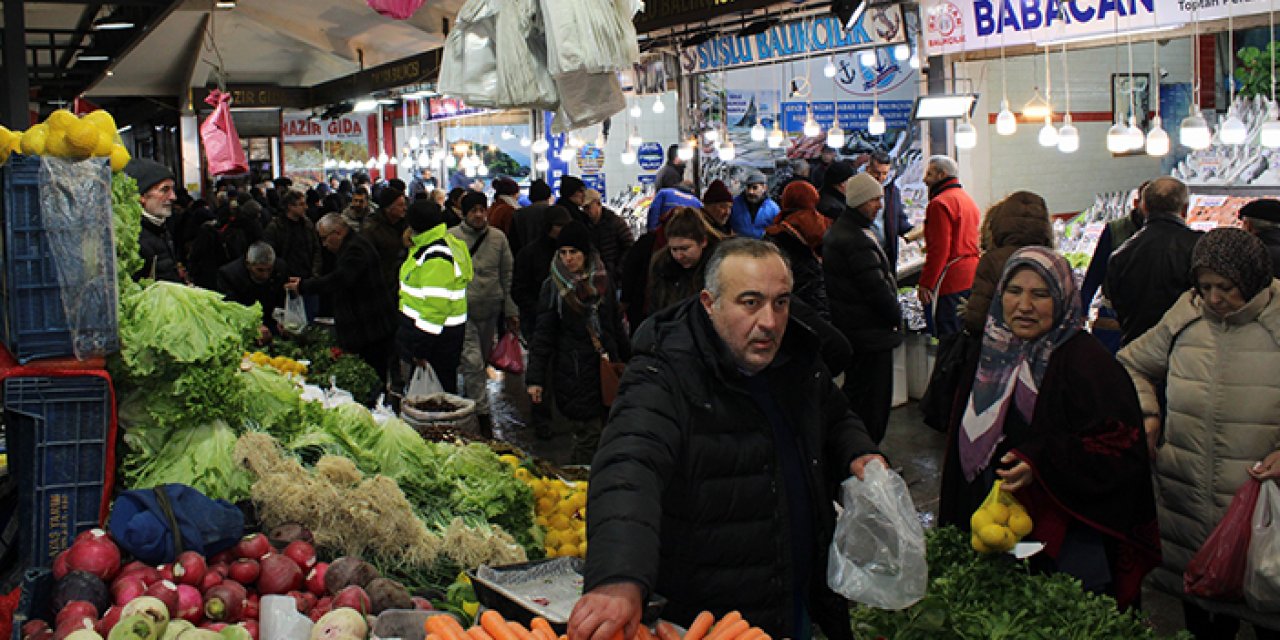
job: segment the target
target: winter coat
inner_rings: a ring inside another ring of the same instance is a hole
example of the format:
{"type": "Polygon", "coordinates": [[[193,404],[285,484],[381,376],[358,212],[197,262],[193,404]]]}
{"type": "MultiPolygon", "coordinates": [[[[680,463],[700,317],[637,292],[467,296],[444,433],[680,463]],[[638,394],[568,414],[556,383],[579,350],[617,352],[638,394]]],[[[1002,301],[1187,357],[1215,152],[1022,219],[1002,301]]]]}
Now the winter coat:
{"type": "Polygon", "coordinates": [[[766,239],[774,243],[788,258],[793,278],[793,295],[804,301],[824,319],[830,322],[830,311],[823,266],[815,252],[800,238],[793,232],[784,229],[777,233],[766,235],[766,239]]]}
{"type": "Polygon", "coordinates": [[[490,226],[500,230],[510,238],[512,231],[514,220],[514,216],[517,206],[511,203],[516,201],[512,198],[508,200],[501,196],[497,196],[492,207],[489,209],[488,220],[490,226]]]}
{"type": "Polygon", "coordinates": [[[850,208],[834,224],[825,237],[823,250],[825,279],[833,324],[847,337],[855,353],[880,352],[893,349],[903,341],[901,307],[898,301],[896,278],[886,256],[872,232],[870,220],[850,208]]]}
{"type": "Polygon", "coordinates": [[[630,227],[619,215],[610,209],[602,207],[601,216],[598,222],[592,222],[587,215],[584,223],[590,234],[592,242],[606,267],[612,281],[620,282],[622,277],[622,258],[634,243],[630,227]]]}
{"type": "Polygon", "coordinates": [[[1268,252],[1272,261],[1273,277],[1280,277],[1280,229],[1268,229],[1266,230],[1258,231],[1254,234],[1262,241],[1268,252]]]}
{"type": "Polygon", "coordinates": [[[753,213],[750,206],[747,202],[744,194],[740,194],[734,198],[730,215],[729,223],[735,235],[741,237],[762,238],[766,227],[772,224],[780,212],[778,203],[769,198],[765,199],[753,213]]]}
{"type": "Polygon", "coordinates": [[[697,296],[704,286],[706,265],[715,248],[715,244],[709,244],[703,249],[702,258],[692,268],[684,268],[671,256],[670,251],[665,249],[653,254],[650,264],[646,298],[646,307],[649,313],[653,313],[692,297],[697,296]]]}
{"type": "Polygon", "coordinates": [[[921,286],[931,290],[937,295],[947,295],[971,289],[978,261],[979,220],[982,212],[955,178],[949,178],[930,189],[931,198],[926,208],[925,226],[926,260],[919,281],[921,286]],[[945,270],[945,278],[938,287],[939,279],[943,277],[945,270]]]}
{"type": "Polygon", "coordinates": [[[195,285],[208,289],[215,289],[219,281],[219,270],[228,263],[244,258],[250,245],[261,239],[262,230],[257,217],[241,218],[238,214],[228,219],[220,219],[207,222],[201,225],[192,244],[188,264],[190,276],[195,285]]]}
{"type": "Polygon", "coordinates": [[[842,215],[847,207],[845,194],[832,187],[825,187],[819,190],[819,194],[820,198],[816,208],[820,213],[834,221],[842,215]]]}
{"type": "Polygon", "coordinates": [[[379,270],[386,285],[394,290],[398,285],[400,268],[404,262],[408,252],[405,242],[405,230],[408,225],[403,218],[398,222],[392,223],[383,211],[377,211],[368,215],[364,220],[359,234],[373,245],[379,255],[379,270]]]}
{"type": "Polygon", "coordinates": [[[890,264],[896,269],[898,261],[899,249],[898,238],[903,237],[914,228],[907,215],[902,200],[901,192],[895,183],[884,184],[883,209],[881,215],[881,220],[885,237],[883,247],[890,264]]]}
{"type": "Polygon", "coordinates": [[[546,236],[523,248],[515,258],[511,290],[511,297],[518,309],[522,331],[528,340],[535,334],[539,296],[543,285],[550,273],[551,265],[556,256],[558,247],[552,239],[546,236]]]}
{"type": "Polygon", "coordinates": [[[395,290],[388,286],[379,269],[379,255],[377,250],[367,239],[348,230],[348,234],[338,252],[334,269],[322,277],[302,280],[299,289],[301,294],[322,293],[331,296],[338,345],[346,351],[356,351],[363,347],[392,337],[397,327],[397,303],[395,290]]]}
{"type": "Polygon", "coordinates": [[[243,258],[237,258],[222,266],[216,273],[216,283],[217,291],[223,294],[227,300],[247,306],[257,303],[261,305],[264,325],[274,330],[276,324],[272,315],[275,308],[284,308],[286,292],[283,287],[287,279],[285,262],[277,258],[274,264],[272,274],[266,282],[260,283],[253,280],[243,258]]]}
{"type": "MultiPolygon", "coordinates": [[[[1212,312],[1194,292],[1185,292],[1156,326],[1120,351],[1118,358],[1132,376],[1145,414],[1160,414],[1159,387],[1166,383],[1167,413],[1154,465],[1164,566],[1155,572],[1156,583],[1169,592],[1181,595],[1183,570],[1224,514],[1234,494],[1248,478],[1247,469],[1280,447],[1280,328],[1280,282],[1274,281],[1238,311],[1224,318],[1212,312]]],[[[1280,629],[1280,616],[1273,616],[1269,625],[1280,629]]]]}
{"type": "MultiPolygon", "coordinates": [[[[600,386],[599,356],[587,329],[588,315],[574,310],[570,304],[562,301],[556,284],[549,278],[543,283],[538,300],[538,315],[526,373],[526,384],[530,386],[545,386],[550,380],[557,408],[565,417],[575,420],[588,420],[603,417],[605,413],[600,386]]],[[[610,285],[602,294],[598,308],[601,343],[613,362],[624,362],[629,354],[629,345],[625,339],[613,289],[610,285]]]]}
{"type": "Polygon", "coordinates": [[[1163,315],[1193,285],[1190,271],[1192,250],[1202,234],[1189,228],[1182,219],[1168,214],[1150,215],[1142,228],[1111,255],[1103,291],[1115,310],[1122,329],[1122,344],[1129,344],[1158,323],[1163,315]]]}
{"type": "Polygon", "coordinates": [[[352,231],[359,232],[362,230],[365,221],[371,218],[378,210],[377,204],[370,202],[363,211],[357,211],[354,207],[349,206],[342,211],[340,215],[352,231]]]}
{"type": "Polygon", "coordinates": [[[668,188],[676,188],[683,182],[685,169],[683,165],[677,166],[670,163],[665,163],[659,170],[655,176],[655,192],[668,188]]]}
{"type": "Polygon", "coordinates": [[[478,232],[464,223],[450,229],[448,233],[461,240],[469,249],[476,248],[471,253],[474,277],[467,287],[468,310],[478,318],[489,318],[499,313],[509,318],[518,317],[518,309],[510,294],[512,286],[514,261],[506,236],[501,230],[488,226],[482,231],[478,232]],[[481,233],[485,237],[477,246],[481,233]]]}
{"type": "Polygon", "coordinates": [[[991,302],[1008,258],[1021,247],[1038,246],[1053,247],[1054,233],[1047,209],[1025,200],[1017,201],[1007,198],[989,210],[983,221],[984,252],[978,263],[963,319],[965,327],[974,335],[982,335],[991,302]]]}
{"type": "Polygon", "coordinates": [[[264,231],[263,239],[273,247],[278,258],[282,259],[288,266],[288,273],[290,277],[311,278],[320,272],[322,248],[313,223],[305,217],[295,222],[282,215],[274,218],[264,231]]]}
{"type": "Polygon", "coordinates": [[[832,503],[838,484],[848,477],[851,461],[876,449],[819,357],[820,344],[812,332],[794,320],[788,324],[778,357],[763,373],[779,410],[793,428],[809,495],[811,565],[802,569],[794,564],[786,489],[773,428],[697,300],[657,312],[638,332],[634,341],[636,352],[621,381],[620,391],[591,466],[588,523],[590,553],[586,567],[584,591],[618,580],[631,580],[669,599],[662,617],[687,627],[704,608],[719,616],[733,610],[777,639],[792,636],[795,623],[792,604],[798,570],[809,575],[807,611],[831,640],[851,639],[847,601],[834,595],[826,586],[827,557],[836,519],[832,503]]]}
{"type": "Polygon", "coordinates": [[[136,281],[145,278],[160,281],[183,282],[178,266],[179,261],[168,229],[162,225],[155,225],[144,217],[141,221],[141,231],[139,239],[139,250],[144,266],[133,276],[136,281]]]}
{"type": "Polygon", "coordinates": [[[546,235],[544,216],[546,209],[551,205],[545,204],[536,204],[516,210],[513,215],[513,232],[509,236],[509,242],[513,254],[518,254],[522,248],[536,242],[546,235]]]}

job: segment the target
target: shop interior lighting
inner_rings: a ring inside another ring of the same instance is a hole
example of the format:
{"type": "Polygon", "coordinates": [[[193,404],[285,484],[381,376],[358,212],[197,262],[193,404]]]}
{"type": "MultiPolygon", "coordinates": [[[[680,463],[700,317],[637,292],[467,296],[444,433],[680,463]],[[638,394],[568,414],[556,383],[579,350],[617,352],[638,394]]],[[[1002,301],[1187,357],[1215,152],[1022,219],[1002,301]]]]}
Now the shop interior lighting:
{"type": "Polygon", "coordinates": [[[1058,132],[1057,128],[1053,126],[1052,118],[1047,116],[1044,120],[1044,124],[1040,130],[1038,136],[1038,141],[1041,146],[1046,147],[1057,147],[1058,143],[1058,132]]]}
{"type": "Polygon", "coordinates": [[[364,165],[366,169],[374,169],[377,165],[377,161],[375,157],[370,157],[364,165]]]}
{"type": "Polygon", "coordinates": [[[576,149],[581,148],[584,144],[583,140],[578,136],[576,131],[570,132],[565,142],[566,146],[576,149]]]}
{"type": "Polygon", "coordinates": [[[1127,126],[1116,121],[1109,129],[1106,135],[1106,144],[1108,151],[1114,154],[1123,153],[1129,150],[1129,141],[1127,137],[1127,126]]]}
{"type": "Polygon", "coordinates": [[[573,147],[566,145],[559,150],[558,156],[561,161],[568,163],[575,157],[576,153],[573,147]]]}
{"type": "MultiPolygon", "coordinates": [[[[1126,34],[1130,84],[1129,99],[1130,115],[1125,133],[1125,137],[1129,145],[1129,151],[1142,151],[1145,146],[1145,134],[1141,128],[1137,126],[1136,114],[1137,110],[1134,87],[1135,87],[1132,58],[1132,37],[1126,34]]],[[[1159,78],[1158,69],[1155,78],[1159,78]]]]}
{"type": "Polygon", "coordinates": [[[124,17],[118,10],[96,20],[92,24],[91,28],[95,31],[122,30],[132,29],[136,26],[134,22],[124,17]]]}
{"type": "Polygon", "coordinates": [[[399,164],[407,170],[412,170],[417,167],[417,163],[411,156],[405,155],[399,164]]]}
{"type": "Polygon", "coordinates": [[[623,165],[629,166],[635,164],[637,159],[637,155],[635,151],[632,147],[629,146],[621,152],[620,159],[623,165]]]}
{"type": "Polygon", "coordinates": [[[642,111],[638,99],[633,102],[631,108],[630,106],[629,114],[631,118],[636,119],[642,117],[642,111]]]}
{"type": "Polygon", "coordinates": [[[477,168],[468,166],[463,170],[465,175],[470,178],[473,178],[477,176],[477,168]]]}
{"type": "Polygon", "coordinates": [[[833,120],[832,124],[827,133],[826,144],[838,151],[843,148],[846,141],[846,135],[844,131],[839,125],[838,114],[833,120]]]}
{"type": "Polygon", "coordinates": [[[677,157],[684,162],[690,161],[693,157],[696,144],[696,138],[691,138],[689,141],[680,145],[677,150],[677,157]]]}
{"type": "MultiPolygon", "coordinates": [[[[1179,137],[1181,144],[1191,149],[1196,150],[1207,148],[1211,143],[1211,135],[1206,121],[1201,113],[1197,103],[1200,91],[1199,60],[1199,46],[1192,46],[1192,71],[1193,77],[1191,94],[1192,98],[1188,116],[1181,121],[1179,129],[1179,137]]],[[[1192,18],[1193,34],[1191,42],[1195,43],[1199,41],[1198,34],[1198,13],[1199,3],[1192,3],[1192,18]]]]}
{"type": "Polygon", "coordinates": [[[549,162],[545,156],[540,156],[536,161],[534,167],[537,171],[544,173],[549,170],[550,166],[549,162]]]}
{"type": "Polygon", "coordinates": [[[450,154],[445,157],[445,166],[449,169],[453,169],[457,167],[458,163],[456,157],[450,154]]]}
{"type": "Polygon", "coordinates": [[[704,132],[704,136],[705,140],[709,143],[713,143],[717,142],[720,138],[720,133],[718,129],[714,126],[709,128],[704,132]]]}
{"type": "Polygon", "coordinates": [[[522,134],[519,140],[519,145],[524,148],[528,148],[532,145],[532,141],[527,134],[522,134]]]}
{"type": "Polygon", "coordinates": [[[759,142],[765,141],[768,135],[767,131],[760,121],[758,117],[755,123],[750,130],[750,137],[752,141],[759,142]]]}
{"type": "Polygon", "coordinates": [[[338,164],[337,160],[333,159],[334,158],[329,158],[323,163],[323,167],[327,169],[331,169],[336,168],[338,164]]]}
{"type": "Polygon", "coordinates": [[[780,148],[784,145],[786,138],[785,133],[780,129],[778,119],[774,118],[773,126],[767,137],[767,147],[774,149],[780,148]]]}
{"type": "Polygon", "coordinates": [[[864,67],[875,67],[878,61],[877,52],[873,49],[867,49],[859,53],[859,63],[864,67]]]}
{"type": "Polygon", "coordinates": [[[510,140],[516,137],[514,133],[510,127],[505,127],[501,132],[500,137],[504,140],[510,140]]]}
{"type": "MultiPolygon", "coordinates": [[[[1270,57],[1271,76],[1273,80],[1271,84],[1271,98],[1268,107],[1268,118],[1261,126],[1259,136],[1260,144],[1267,148],[1273,148],[1280,147],[1280,120],[1277,120],[1277,107],[1275,89],[1275,56],[1270,57]]],[[[1271,36],[1268,51],[1274,51],[1275,46],[1274,33],[1274,2],[1269,0],[1269,32],[1271,36]]]]}
{"type": "Polygon", "coordinates": [[[977,133],[975,128],[967,117],[963,121],[958,124],[955,129],[955,144],[958,149],[972,149],[976,147],[977,143],[977,133]]]}
{"type": "Polygon", "coordinates": [[[1150,131],[1147,133],[1145,143],[1145,151],[1147,155],[1154,156],[1164,156],[1170,151],[1170,142],[1168,134],[1162,127],[1162,121],[1160,115],[1155,115],[1152,120],[1150,131]]]}
{"type": "MultiPolygon", "coordinates": [[[[1228,117],[1221,124],[1219,128],[1219,136],[1222,143],[1229,145],[1242,145],[1248,137],[1248,131],[1244,124],[1237,114],[1235,103],[1236,92],[1235,87],[1234,74],[1229,74],[1227,79],[1228,85],[1228,117]]],[[[1231,9],[1231,3],[1227,3],[1228,27],[1228,53],[1234,61],[1235,53],[1233,35],[1233,13],[1231,9]]]]}
{"type": "Polygon", "coordinates": [[[1070,80],[1067,46],[1062,44],[1062,55],[1065,101],[1065,109],[1062,126],[1057,132],[1057,147],[1060,152],[1069,154],[1079,150],[1079,133],[1077,128],[1073,125],[1070,110],[1070,80]]]}
{"type": "Polygon", "coordinates": [[[831,56],[828,56],[827,60],[823,68],[823,76],[830,79],[835,77],[837,73],[837,69],[831,56]]]}
{"type": "Polygon", "coordinates": [[[895,46],[893,50],[894,59],[900,62],[909,60],[912,55],[912,48],[907,44],[903,43],[895,46]]]}
{"type": "Polygon", "coordinates": [[[399,163],[398,159],[394,156],[390,156],[385,164],[389,164],[393,166],[397,166],[399,163]]]}
{"type": "Polygon", "coordinates": [[[114,72],[111,70],[107,70],[104,74],[108,77],[112,77],[114,76],[114,72]]]}
{"type": "Polygon", "coordinates": [[[1010,109],[1007,94],[1007,69],[1002,35],[1000,50],[1001,62],[1001,73],[1002,93],[1001,108],[997,116],[996,123],[996,131],[998,135],[1007,136],[1011,135],[1016,132],[1017,124],[1016,118],[1010,109]]]}
{"type": "Polygon", "coordinates": [[[409,138],[408,144],[409,149],[415,150],[419,148],[422,144],[422,140],[420,136],[414,135],[409,138]]]}
{"type": "Polygon", "coordinates": [[[390,159],[384,151],[379,154],[377,158],[377,162],[381,165],[387,165],[390,159]]]}
{"type": "Polygon", "coordinates": [[[833,0],[831,4],[831,9],[845,30],[848,31],[854,27],[865,11],[867,3],[863,0],[833,0]]]}
{"type": "Polygon", "coordinates": [[[236,0],[217,0],[215,3],[215,8],[225,10],[235,9],[237,5],[236,0]]]}
{"type": "Polygon", "coordinates": [[[367,113],[376,109],[379,101],[370,99],[357,101],[353,108],[353,112],[360,113],[367,113]]]}
{"type": "Polygon", "coordinates": [[[811,106],[809,107],[806,119],[803,125],[803,132],[806,137],[816,137],[821,134],[822,130],[819,124],[814,117],[811,106]]]}
{"type": "Polygon", "coordinates": [[[487,165],[481,162],[476,169],[478,174],[481,176],[489,176],[490,171],[487,165]]]}
{"type": "Polygon", "coordinates": [[[633,129],[630,134],[627,140],[628,145],[632,150],[637,149],[643,144],[643,140],[639,134],[633,129]]]}
{"type": "Polygon", "coordinates": [[[84,53],[86,54],[81,54],[76,57],[77,61],[82,62],[105,62],[110,60],[110,56],[99,54],[92,54],[84,53]]]}
{"type": "Polygon", "coordinates": [[[531,142],[531,151],[536,154],[541,155],[546,153],[549,148],[549,142],[544,138],[540,138],[531,142]]]}
{"type": "Polygon", "coordinates": [[[651,110],[655,114],[660,114],[664,113],[666,109],[665,105],[662,100],[661,95],[655,96],[655,100],[651,110]]]}
{"type": "Polygon", "coordinates": [[[718,155],[721,160],[725,162],[731,162],[735,160],[736,156],[736,148],[732,140],[726,140],[718,149],[718,155]]]}
{"type": "Polygon", "coordinates": [[[432,161],[431,156],[428,151],[424,149],[425,150],[421,151],[417,157],[417,165],[425,168],[432,165],[432,161]]]}
{"type": "Polygon", "coordinates": [[[977,100],[977,94],[970,93],[966,94],[952,94],[928,95],[918,97],[915,103],[912,116],[914,120],[949,119],[955,119],[970,115],[977,100]]]}
{"type": "Polygon", "coordinates": [[[868,133],[872,135],[881,135],[885,133],[887,127],[885,120],[878,110],[878,105],[873,107],[873,113],[868,120],[868,133]]]}
{"type": "Polygon", "coordinates": [[[913,52],[908,61],[909,67],[913,69],[919,69],[921,65],[919,55],[917,52],[913,52]]]}

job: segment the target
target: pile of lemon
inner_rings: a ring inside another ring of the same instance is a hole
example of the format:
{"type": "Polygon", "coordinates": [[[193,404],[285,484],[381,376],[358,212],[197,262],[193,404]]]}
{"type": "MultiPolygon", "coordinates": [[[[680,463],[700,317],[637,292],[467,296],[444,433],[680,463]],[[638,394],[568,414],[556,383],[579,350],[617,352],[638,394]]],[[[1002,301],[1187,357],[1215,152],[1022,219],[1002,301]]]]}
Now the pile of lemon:
{"type": "Polygon", "coordinates": [[[98,110],[80,117],[65,109],[55,110],[43,123],[32,126],[25,132],[11,131],[0,125],[0,164],[5,164],[13,153],[74,159],[97,157],[109,158],[112,171],[122,171],[131,158],[129,153],[118,141],[117,129],[113,118],[106,110],[98,110]]]}
{"type": "Polygon", "coordinates": [[[535,496],[535,522],[545,530],[544,549],[548,557],[585,557],[587,550],[586,527],[587,482],[567,482],[560,478],[536,477],[520,464],[520,459],[512,455],[499,456],[503,461],[512,466],[514,476],[529,486],[535,496]]]}
{"type": "Polygon", "coordinates": [[[282,356],[278,356],[272,357],[260,351],[250,353],[246,353],[244,358],[253,364],[260,366],[268,366],[273,368],[286,375],[293,374],[299,376],[305,376],[307,369],[306,365],[286,357],[282,356]]]}
{"type": "Polygon", "coordinates": [[[970,524],[972,533],[971,542],[973,548],[980,553],[1005,552],[1012,550],[1017,542],[1032,531],[1033,523],[1024,507],[1016,502],[1010,505],[995,501],[988,501],[971,516],[970,524]]]}

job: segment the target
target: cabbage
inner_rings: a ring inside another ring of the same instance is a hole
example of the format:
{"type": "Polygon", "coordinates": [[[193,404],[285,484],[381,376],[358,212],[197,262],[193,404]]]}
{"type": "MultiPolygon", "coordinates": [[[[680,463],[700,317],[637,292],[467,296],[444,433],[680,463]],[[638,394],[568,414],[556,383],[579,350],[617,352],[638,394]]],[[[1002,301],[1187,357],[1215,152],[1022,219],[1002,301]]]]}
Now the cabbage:
{"type": "Polygon", "coordinates": [[[301,406],[301,391],[295,383],[271,367],[255,366],[240,372],[238,376],[244,385],[245,397],[245,416],[253,420],[281,440],[287,442],[290,438],[288,434],[297,430],[301,425],[297,415],[301,406]]]}
{"type": "Polygon", "coordinates": [[[189,371],[192,367],[180,366],[199,363],[224,366],[238,363],[245,349],[257,335],[261,320],[261,310],[258,304],[248,307],[224,300],[219,293],[168,282],[157,282],[148,286],[137,295],[123,299],[120,332],[122,347],[121,358],[129,377],[140,378],[189,371]]]}
{"type": "MultiPolygon", "coordinates": [[[[132,489],[147,488],[173,483],[188,484],[210,497],[235,502],[248,498],[253,477],[235,461],[234,449],[238,436],[233,429],[220,419],[193,428],[169,431],[167,441],[154,455],[133,457],[134,464],[126,466],[124,473],[127,486],[132,489]]],[[[150,434],[145,433],[152,427],[135,424],[134,439],[146,440],[150,434]]]]}

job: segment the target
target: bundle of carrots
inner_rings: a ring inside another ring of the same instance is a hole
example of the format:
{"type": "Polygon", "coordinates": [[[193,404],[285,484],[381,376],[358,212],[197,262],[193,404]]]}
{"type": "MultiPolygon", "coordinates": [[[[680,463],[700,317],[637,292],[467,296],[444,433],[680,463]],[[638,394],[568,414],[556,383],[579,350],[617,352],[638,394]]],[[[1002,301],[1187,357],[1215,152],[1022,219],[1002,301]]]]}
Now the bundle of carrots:
{"type": "MultiPolygon", "coordinates": [[[[548,621],[541,617],[533,618],[529,629],[517,622],[505,620],[497,611],[487,610],[480,616],[479,624],[465,630],[452,615],[438,615],[430,617],[425,621],[426,640],[567,640],[567,636],[556,634],[548,621]]],[[[673,626],[666,622],[659,622],[656,628],[656,635],[644,625],[638,626],[636,636],[632,640],[773,640],[764,630],[752,626],[736,611],[728,613],[717,622],[713,614],[703,611],[694,621],[687,632],[682,637],[673,626]]],[[[620,631],[614,640],[624,640],[620,631]]]]}

